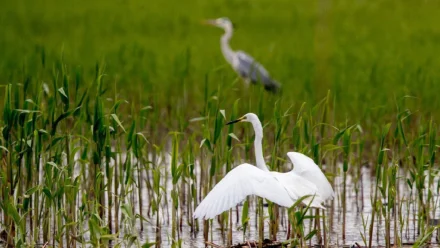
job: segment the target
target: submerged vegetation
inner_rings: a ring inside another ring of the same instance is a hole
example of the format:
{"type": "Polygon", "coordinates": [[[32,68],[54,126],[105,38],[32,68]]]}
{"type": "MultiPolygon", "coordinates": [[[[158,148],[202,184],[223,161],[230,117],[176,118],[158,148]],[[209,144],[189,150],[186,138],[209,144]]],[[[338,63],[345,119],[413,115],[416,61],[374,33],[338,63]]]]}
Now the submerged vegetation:
{"type": "Polygon", "coordinates": [[[79,1],[74,5],[48,0],[44,4],[25,1],[6,2],[0,11],[0,24],[4,33],[0,38],[0,70],[0,116],[0,237],[3,243],[12,246],[86,247],[91,246],[203,246],[205,240],[222,245],[268,238],[286,245],[301,246],[312,244],[338,245],[356,242],[363,246],[439,243],[440,189],[438,157],[440,106],[440,80],[439,3],[431,0],[417,3],[388,0],[347,2],[307,1],[294,2],[280,1],[173,1],[174,8],[163,9],[163,3],[136,1],[127,2],[79,1]],[[263,123],[265,139],[263,146],[266,161],[271,170],[282,172],[292,168],[285,155],[288,151],[298,151],[310,156],[323,170],[334,186],[336,197],[324,212],[297,205],[288,210],[252,197],[239,206],[211,221],[194,220],[192,216],[197,204],[227,172],[242,162],[255,163],[253,153],[253,132],[249,126],[225,126],[226,122],[249,112],[255,112],[263,123]],[[282,95],[272,95],[256,85],[245,86],[223,60],[218,43],[220,31],[199,25],[200,19],[216,17],[226,15],[239,24],[231,44],[252,54],[282,83],[282,95]],[[360,223],[349,219],[350,209],[360,216],[360,223]],[[345,235],[354,229],[358,236],[345,235]]]}

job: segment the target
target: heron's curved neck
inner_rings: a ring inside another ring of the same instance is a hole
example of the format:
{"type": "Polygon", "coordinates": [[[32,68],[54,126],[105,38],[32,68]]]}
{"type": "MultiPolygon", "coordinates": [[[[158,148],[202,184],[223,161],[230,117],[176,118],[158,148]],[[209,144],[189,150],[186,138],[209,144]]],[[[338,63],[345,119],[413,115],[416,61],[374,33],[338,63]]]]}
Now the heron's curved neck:
{"type": "Polygon", "coordinates": [[[234,51],[231,48],[229,44],[229,42],[232,36],[233,32],[232,28],[231,27],[227,27],[223,30],[225,30],[225,32],[221,38],[221,49],[223,54],[225,58],[228,62],[232,63],[234,51]]]}
{"type": "Polygon", "coordinates": [[[263,154],[262,143],[263,135],[263,131],[262,126],[260,122],[254,121],[256,122],[252,122],[255,134],[254,147],[256,159],[256,163],[257,167],[264,171],[269,171],[268,167],[266,166],[263,154]]]}

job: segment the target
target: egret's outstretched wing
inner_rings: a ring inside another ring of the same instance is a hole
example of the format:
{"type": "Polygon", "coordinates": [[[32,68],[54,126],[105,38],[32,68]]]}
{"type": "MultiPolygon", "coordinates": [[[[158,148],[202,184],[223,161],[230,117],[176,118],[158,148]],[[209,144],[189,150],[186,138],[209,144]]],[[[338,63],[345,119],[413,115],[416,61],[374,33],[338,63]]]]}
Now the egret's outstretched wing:
{"type": "Polygon", "coordinates": [[[310,197],[304,199],[302,202],[307,205],[312,201],[310,205],[311,207],[320,208],[325,208],[321,205],[322,201],[319,195],[317,194],[318,190],[316,186],[310,181],[291,171],[292,172],[285,173],[271,172],[283,186],[286,190],[291,198],[295,201],[300,198],[304,196],[309,195],[310,197]]]}
{"type": "Polygon", "coordinates": [[[235,206],[246,198],[246,196],[255,195],[265,198],[281,206],[290,207],[295,202],[293,202],[284,188],[271,173],[262,170],[250,164],[242,164],[232,170],[218,183],[214,187],[197,207],[194,213],[194,218],[211,219],[225,211],[235,206]]]}
{"type": "Polygon", "coordinates": [[[237,51],[236,54],[237,61],[233,64],[235,69],[242,77],[249,78],[253,84],[254,83],[260,82],[264,85],[265,89],[269,91],[276,92],[280,89],[280,84],[274,80],[272,80],[267,70],[251,56],[242,51],[237,51]]]}
{"type": "Polygon", "coordinates": [[[335,194],[330,184],[325,176],[322,172],[320,168],[315,163],[312,159],[301,153],[295,152],[288,152],[287,155],[290,159],[294,165],[294,169],[291,171],[297,174],[311,182],[315,185],[319,193],[319,194],[323,201],[333,198],[335,194]]]}

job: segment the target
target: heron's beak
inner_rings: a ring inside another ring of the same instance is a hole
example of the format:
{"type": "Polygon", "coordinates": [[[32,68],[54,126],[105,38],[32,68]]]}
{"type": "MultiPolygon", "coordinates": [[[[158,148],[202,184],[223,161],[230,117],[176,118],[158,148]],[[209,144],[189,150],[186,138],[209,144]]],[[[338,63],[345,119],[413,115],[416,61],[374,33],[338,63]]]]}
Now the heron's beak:
{"type": "Polygon", "coordinates": [[[203,19],[202,24],[208,25],[212,25],[215,26],[217,25],[217,21],[214,19],[210,19],[208,20],[204,20],[203,19]]]}
{"type": "Polygon", "coordinates": [[[246,119],[245,118],[244,116],[240,118],[229,122],[225,124],[228,125],[235,123],[240,122],[246,119]]]}

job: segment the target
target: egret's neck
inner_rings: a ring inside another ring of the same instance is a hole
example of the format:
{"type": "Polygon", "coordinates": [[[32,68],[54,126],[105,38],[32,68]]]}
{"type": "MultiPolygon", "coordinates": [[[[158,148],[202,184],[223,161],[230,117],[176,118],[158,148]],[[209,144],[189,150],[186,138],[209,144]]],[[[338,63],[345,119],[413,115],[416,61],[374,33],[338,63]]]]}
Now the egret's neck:
{"type": "Polygon", "coordinates": [[[268,167],[266,166],[263,154],[262,144],[263,134],[263,130],[260,122],[252,122],[252,124],[254,128],[255,134],[254,147],[256,159],[256,164],[258,168],[265,171],[269,171],[268,167]]]}
{"type": "Polygon", "coordinates": [[[234,52],[231,48],[229,44],[229,42],[232,36],[233,32],[232,28],[230,27],[226,27],[225,30],[225,32],[221,38],[221,49],[224,56],[227,61],[232,64],[232,63],[234,52]]]}

